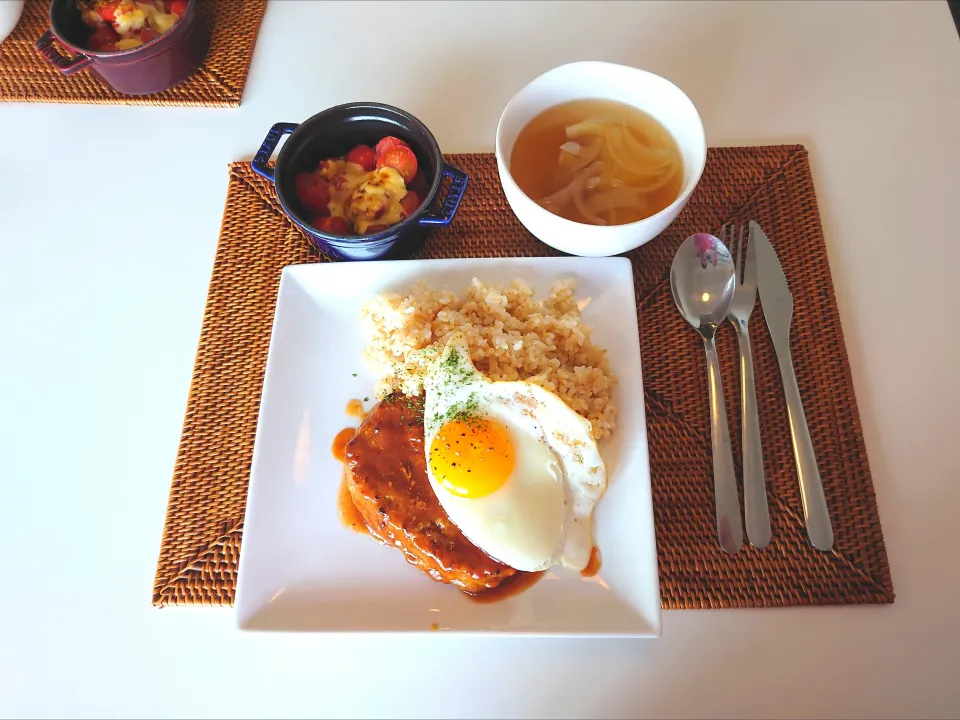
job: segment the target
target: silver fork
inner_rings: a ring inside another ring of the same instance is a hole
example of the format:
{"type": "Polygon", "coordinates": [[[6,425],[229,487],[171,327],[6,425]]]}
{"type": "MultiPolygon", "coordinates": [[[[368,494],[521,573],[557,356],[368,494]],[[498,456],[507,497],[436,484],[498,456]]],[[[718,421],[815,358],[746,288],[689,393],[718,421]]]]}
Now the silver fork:
{"type": "Polygon", "coordinates": [[[771,539],[771,529],[766,494],[753,365],[748,323],[756,302],[757,292],[756,250],[753,243],[748,243],[744,254],[744,226],[739,227],[739,241],[735,243],[736,226],[730,226],[728,243],[728,226],[723,225],[720,238],[736,258],[735,264],[737,281],[734,300],[726,317],[737,330],[740,357],[742,422],[741,437],[745,522],[748,537],[751,544],[759,548],[765,547],[771,539]]]}

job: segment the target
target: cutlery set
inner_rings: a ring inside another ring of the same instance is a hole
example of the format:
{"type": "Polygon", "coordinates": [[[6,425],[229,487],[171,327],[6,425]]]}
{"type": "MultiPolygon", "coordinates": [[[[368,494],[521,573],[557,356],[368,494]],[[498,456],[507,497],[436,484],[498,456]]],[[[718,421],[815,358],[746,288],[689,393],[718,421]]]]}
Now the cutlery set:
{"type": "Polygon", "coordinates": [[[776,252],[758,223],[750,221],[745,240],[745,228],[723,226],[720,238],[701,232],[686,239],[677,252],[671,268],[671,289],[678,309],[703,339],[707,359],[717,531],[720,548],[731,554],[742,549],[743,532],[730,438],[715,341],[716,331],[725,320],[735,327],[738,340],[741,378],[742,456],[744,510],[748,540],[758,549],[769,545],[771,534],[750,338],[749,322],[758,294],[780,367],[808,537],[814,548],[828,552],[833,546],[833,533],[816,459],[805,418],[790,352],[790,329],[793,313],[793,299],[776,252]]]}

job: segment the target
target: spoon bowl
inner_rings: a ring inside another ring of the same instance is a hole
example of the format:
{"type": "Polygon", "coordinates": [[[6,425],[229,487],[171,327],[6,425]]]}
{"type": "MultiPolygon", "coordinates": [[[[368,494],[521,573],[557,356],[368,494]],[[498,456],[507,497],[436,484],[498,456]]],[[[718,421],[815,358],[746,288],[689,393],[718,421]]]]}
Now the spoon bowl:
{"type": "Polygon", "coordinates": [[[736,281],[734,262],[727,248],[717,237],[704,233],[699,233],[689,237],[682,243],[675,256],[671,268],[671,288],[674,299],[683,317],[701,333],[709,332],[711,336],[725,319],[734,298],[736,281]]]}
{"type": "Polygon", "coordinates": [[[670,277],[673,297],[683,317],[697,330],[703,341],[706,354],[710,397],[711,442],[713,464],[717,531],[719,544],[724,551],[731,554],[738,552],[743,545],[743,529],[718,358],[714,338],[718,326],[724,322],[733,301],[736,289],[735,266],[728,250],[718,238],[705,233],[698,233],[689,237],[681,244],[672,263],[670,277]]]}

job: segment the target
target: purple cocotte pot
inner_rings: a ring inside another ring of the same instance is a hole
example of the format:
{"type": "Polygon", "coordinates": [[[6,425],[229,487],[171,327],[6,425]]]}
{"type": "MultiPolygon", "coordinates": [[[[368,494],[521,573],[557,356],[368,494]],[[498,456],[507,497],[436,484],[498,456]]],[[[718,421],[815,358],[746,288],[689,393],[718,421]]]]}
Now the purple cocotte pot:
{"type": "Polygon", "coordinates": [[[204,59],[209,47],[209,28],[198,8],[198,0],[188,0],[186,9],[172,28],[145,44],[125,51],[98,52],[84,48],[93,30],[84,24],[74,0],[52,0],[50,8],[50,28],[36,43],[37,50],[66,76],[86,68],[119,93],[130,95],[151,94],[171,88],[189,77],[204,59]],[[54,38],[76,57],[72,60],[63,56],[55,46],[54,38]]]}

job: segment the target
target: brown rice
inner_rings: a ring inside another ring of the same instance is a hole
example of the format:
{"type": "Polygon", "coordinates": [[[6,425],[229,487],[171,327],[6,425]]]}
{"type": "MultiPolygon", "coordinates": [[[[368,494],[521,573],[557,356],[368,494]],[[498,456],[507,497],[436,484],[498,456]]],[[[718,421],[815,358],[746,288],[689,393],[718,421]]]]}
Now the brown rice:
{"type": "Polygon", "coordinates": [[[363,355],[366,363],[378,376],[377,397],[399,390],[408,395],[420,395],[428,365],[455,331],[464,332],[476,367],[493,381],[527,380],[554,393],[590,422],[596,439],[606,438],[614,429],[616,412],[610,397],[616,380],[604,349],[591,343],[591,329],[583,324],[575,293],[576,283],[571,277],[555,282],[548,297],[541,301],[533,300],[534,290],[522,280],[513,280],[509,287],[481,283],[476,277],[462,298],[450,290],[434,290],[420,282],[406,294],[390,293],[379,294],[363,306],[362,317],[371,337],[363,355]]]}

